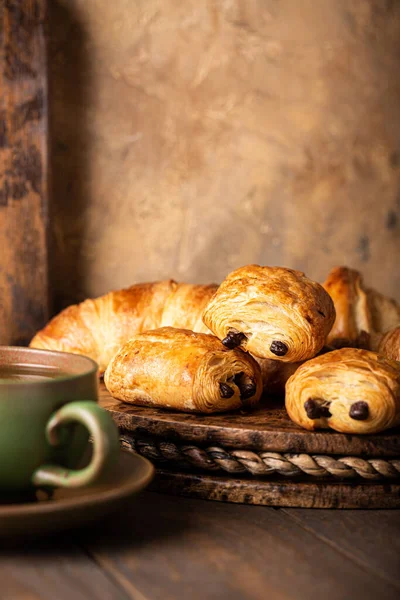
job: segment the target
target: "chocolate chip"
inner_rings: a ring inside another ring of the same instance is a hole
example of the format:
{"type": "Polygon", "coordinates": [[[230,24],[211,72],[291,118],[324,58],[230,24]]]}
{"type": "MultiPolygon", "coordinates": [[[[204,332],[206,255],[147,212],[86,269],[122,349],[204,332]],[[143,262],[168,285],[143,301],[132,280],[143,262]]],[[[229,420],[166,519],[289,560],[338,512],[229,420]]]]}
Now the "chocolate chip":
{"type": "Polygon", "coordinates": [[[322,417],[328,418],[332,415],[329,410],[329,403],[328,403],[322,399],[318,398],[314,399],[310,398],[304,403],[304,407],[308,418],[315,420],[322,417]]]}
{"type": "Polygon", "coordinates": [[[244,382],[240,388],[239,386],[239,388],[241,392],[240,397],[243,401],[248,399],[255,395],[256,391],[256,385],[255,381],[249,378],[249,382],[244,382]]]}
{"type": "Polygon", "coordinates": [[[321,315],[321,316],[326,317],[325,313],[323,311],[319,310],[316,311],[321,315]]]}
{"type": "Polygon", "coordinates": [[[240,398],[244,401],[248,399],[253,396],[256,392],[257,388],[256,383],[252,378],[248,376],[243,372],[238,372],[240,373],[236,373],[232,380],[239,389],[240,391],[240,398]]]}
{"type": "Polygon", "coordinates": [[[219,385],[220,389],[220,393],[222,398],[230,398],[234,395],[234,391],[228,384],[224,383],[221,382],[219,385]]]}
{"type": "Polygon", "coordinates": [[[239,346],[244,339],[246,339],[246,335],[244,333],[231,331],[228,334],[222,341],[223,344],[229,349],[233,349],[239,346]]]}
{"type": "Polygon", "coordinates": [[[277,356],[284,356],[288,353],[288,348],[286,344],[280,341],[274,341],[272,342],[270,347],[270,351],[277,356]]]}
{"type": "Polygon", "coordinates": [[[233,381],[239,388],[241,380],[244,374],[243,370],[242,372],[237,372],[233,378],[233,381]]]}
{"type": "Polygon", "coordinates": [[[327,418],[331,417],[331,413],[329,409],[329,405],[325,405],[327,404],[320,406],[320,416],[323,417],[327,418]]]}
{"type": "Polygon", "coordinates": [[[315,419],[319,418],[320,414],[320,409],[319,404],[317,404],[314,400],[310,399],[309,399],[304,403],[304,407],[307,415],[309,419],[315,419]]]}
{"type": "Polygon", "coordinates": [[[365,420],[368,418],[369,414],[369,407],[367,403],[363,401],[359,401],[355,403],[350,407],[349,415],[350,417],[351,418],[355,420],[365,420]]]}

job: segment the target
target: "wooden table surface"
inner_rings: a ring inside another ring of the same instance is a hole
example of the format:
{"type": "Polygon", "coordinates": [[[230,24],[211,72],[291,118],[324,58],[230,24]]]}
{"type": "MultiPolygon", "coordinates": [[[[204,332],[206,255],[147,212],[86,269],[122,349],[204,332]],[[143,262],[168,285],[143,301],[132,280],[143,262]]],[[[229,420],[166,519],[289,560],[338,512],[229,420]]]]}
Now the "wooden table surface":
{"type": "Polygon", "coordinates": [[[31,542],[13,548],[2,546],[0,553],[0,597],[4,600],[109,600],[123,600],[216,599],[220,600],[331,599],[394,599],[400,597],[400,511],[352,511],[300,509],[276,509],[268,507],[238,505],[175,497],[145,491],[128,502],[123,511],[110,516],[101,523],[71,533],[31,542]]]}

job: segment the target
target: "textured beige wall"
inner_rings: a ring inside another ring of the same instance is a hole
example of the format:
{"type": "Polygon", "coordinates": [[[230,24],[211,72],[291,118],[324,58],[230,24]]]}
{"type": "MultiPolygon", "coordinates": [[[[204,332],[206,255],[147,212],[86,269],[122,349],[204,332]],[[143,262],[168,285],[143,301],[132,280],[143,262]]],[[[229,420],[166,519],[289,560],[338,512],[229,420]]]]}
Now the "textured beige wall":
{"type": "Polygon", "coordinates": [[[141,280],[171,277],[187,281],[219,281],[232,268],[251,262],[292,266],[321,281],[331,266],[343,263],[362,269],[369,283],[400,297],[400,275],[398,263],[400,215],[400,2],[377,0],[53,0],[50,53],[54,191],[53,220],[54,227],[53,280],[59,305],[141,280]]]}

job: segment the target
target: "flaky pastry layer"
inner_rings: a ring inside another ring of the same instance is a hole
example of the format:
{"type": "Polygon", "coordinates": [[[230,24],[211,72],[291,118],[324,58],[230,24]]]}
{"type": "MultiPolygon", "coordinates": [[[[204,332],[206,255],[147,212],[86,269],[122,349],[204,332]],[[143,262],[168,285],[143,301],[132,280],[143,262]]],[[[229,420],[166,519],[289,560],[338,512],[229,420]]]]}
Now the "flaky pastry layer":
{"type": "Polygon", "coordinates": [[[95,299],[89,299],[79,304],[68,307],[52,319],[31,341],[30,347],[84,354],[92,358],[99,364],[100,372],[104,372],[110,360],[121,346],[137,333],[165,326],[188,328],[196,332],[208,332],[201,318],[203,309],[217,289],[218,285],[202,285],[180,284],[172,280],[158,282],[137,284],[122,290],[114,291],[95,299]]]}
{"type": "Polygon", "coordinates": [[[258,402],[262,392],[262,382],[260,369],[256,361],[248,354],[238,349],[228,351],[215,336],[169,327],[159,329],[136,335],[120,348],[109,364],[104,376],[105,385],[112,396],[128,403],[173,409],[187,412],[214,413],[227,411],[250,406],[258,402]]]}
{"type": "Polygon", "coordinates": [[[362,275],[358,271],[342,266],[332,269],[323,285],[335,304],[336,318],[326,343],[339,347],[353,346],[366,349],[377,350],[382,334],[395,327],[400,325],[400,307],[396,301],[381,294],[375,290],[365,286],[362,275]]]}
{"type": "Polygon", "coordinates": [[[342,348],[317,357],[303,364],[287,382],[285,403],[288,414],[294,422],[307,429],[330,428],[344,433],[371,434],[396,426],[400,423],[400,363],[388,359],[371,351],[351,348],[342,348]]]}
{"type": "Polygon", "coordinates": [[[298,362],[315,356],[323,346],[335,319],[334,305],[329,295],[321,285],[310,280],[301,272],[283,268],[254,265],[248,265],[233,272],[224,280],[205,309],[203,319],[206,326],[229,347],[240,346],[256,357],[267,358],[289,362],[298,362]]]}

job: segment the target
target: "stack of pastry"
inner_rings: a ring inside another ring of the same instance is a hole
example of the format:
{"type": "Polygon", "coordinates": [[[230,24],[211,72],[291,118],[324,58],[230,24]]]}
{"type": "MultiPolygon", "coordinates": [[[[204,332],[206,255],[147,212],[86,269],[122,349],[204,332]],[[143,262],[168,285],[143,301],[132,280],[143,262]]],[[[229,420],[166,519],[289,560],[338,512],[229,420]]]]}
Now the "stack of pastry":
{"type": "Polygon", "coordinates": [[[400,363],[391,358],[399,358],[400,324],[400,307],[393,301],[364,287],[360,273],[341,267],[333,270],[323,285],[313,282],[300,272],[285,268],[250,265],[232,272],[219,286],[179,284],[171,280],[137,285],[65,309],[34,337],[30,346],[85,354],[96,360],[107,388],[114,397],[125,402],[163,407],[177,410],[210,413],[250,407],[258,402],[261,396],[283,392],[286,384],[286,406],[289,416],[298,424],[309,429],[328,427],[342,431],[358,433],[376,432],[400,423],[400,363]]]}

